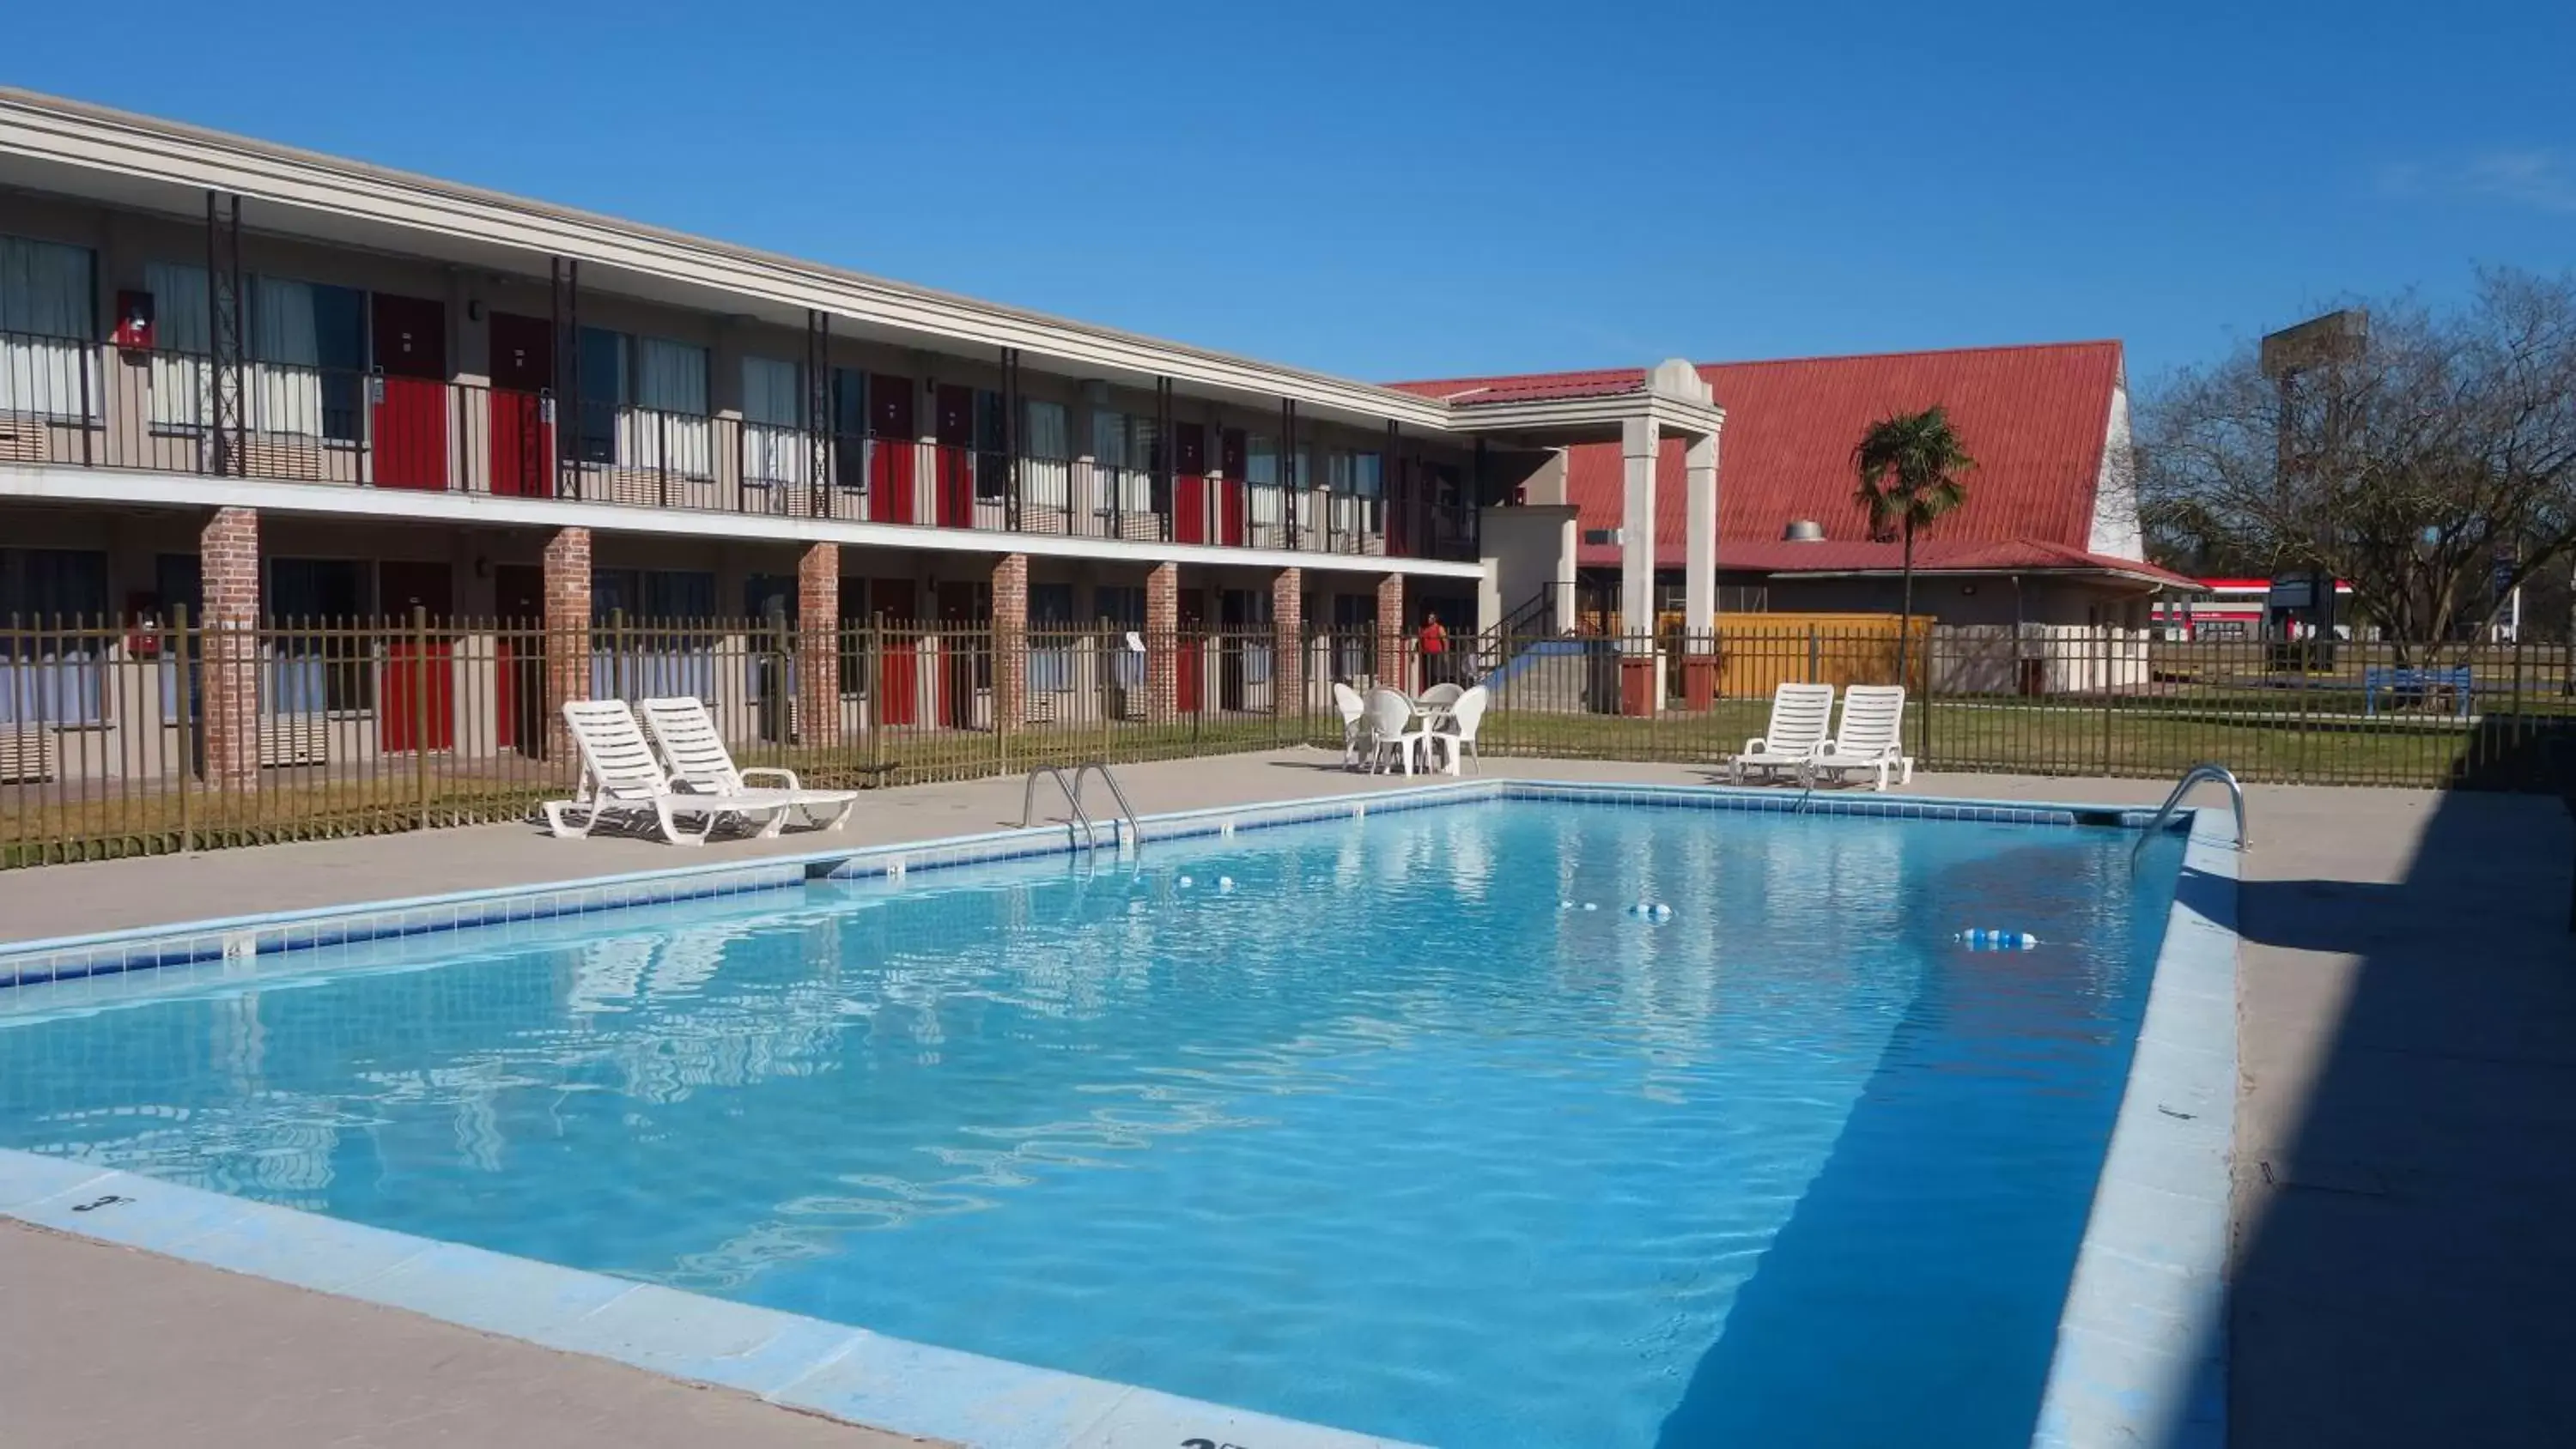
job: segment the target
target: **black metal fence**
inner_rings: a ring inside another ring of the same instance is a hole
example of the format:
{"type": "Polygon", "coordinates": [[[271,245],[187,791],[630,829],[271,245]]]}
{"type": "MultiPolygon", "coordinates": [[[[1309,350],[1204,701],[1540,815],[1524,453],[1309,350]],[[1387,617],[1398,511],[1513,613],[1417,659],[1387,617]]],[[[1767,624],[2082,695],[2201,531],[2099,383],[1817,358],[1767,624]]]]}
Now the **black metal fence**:
{"type": "MultiPolygon", "coordinates": [[[[608,619],[573,629],[420,615],[406,619],[272,620],[241,629],[152,622],[45,621],[0,627],[0,866],[521,819],[573,787],[573,756],[551,706],[562,699],[691,695],[706,701],[741,764],[787,766],[815,785],[868,787],[998,775],[1091,759],[1137,761],[1344,741],[1334,682],[1417,691],[1445,681],[1490,691],[1477,742],[1481,756],[1631,759],[1716,765],[1766,729],[1771,693],[1780,682],[1893,683],[1899,676],[1895,628],[1729,629],[1687,648],[1678,636],[1463,635],[1438,654],[1374,631],[1311,633],[1285,649],[1269,626],[1153,634],[1108,622],[998,637],[989,622],[850,621],[810,631],[777,621],[608,619]]],[[[1922,629],[1906,647],[1906,746],[1918,769],[2169,778],[2201,759],[2224,761],[2247,780],[2492,789],[2553,789],[2556,742],[2576,734],[2569,659],[2560,647],[2488,645],[2429,654],[2375,643],[2289,649],[2257,642],[2168,643],[2120,629],[1922,629]]]]}

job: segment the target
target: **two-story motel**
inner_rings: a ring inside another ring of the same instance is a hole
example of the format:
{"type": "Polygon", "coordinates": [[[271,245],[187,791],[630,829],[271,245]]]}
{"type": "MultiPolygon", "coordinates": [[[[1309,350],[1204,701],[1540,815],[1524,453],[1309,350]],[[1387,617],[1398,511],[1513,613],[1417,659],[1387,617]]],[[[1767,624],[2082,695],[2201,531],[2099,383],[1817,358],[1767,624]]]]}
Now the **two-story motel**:
{"type": "MultiPolygon", "coordinates": [[[[1045,623],[1121,622],[1157,642],[1152,678],[1166,708],[1195,709],[1215,687],[1165,656],[1191,627],[1401,631],[1434,606],[1455,623],[1490,622],[1519,601],[1488,543],[1525,524],[1542,553],[1573,542],[1563,509],[1517,518],[1503,504],[1574,443],[1619,443],[1632,517],[1654,518],[1659,441],[1687,449],[1689,618],[1711,616],[1719,408],[1683,363],[1564,396],[1442,400],[1035,314],[521,199],[24,92],[0,91],[0,617],[193,614],[217,631],[266,617],[402,616],[543,620],[551,639],[581,639],[593,616],[993,622],[998,642],[1045,623]]],[[[1623,598],[1632,619],[1653,615],[1653,531],[1632,533],[1623,598]]],[[[796,689],[809,709],[842,689],[827,650],[796,689]]],[[[989,707],[1008,716],[1028,708],[1025,679],[1001,679],[989,707]]],[[[551,661],[554,695],[580,690],[580,660],[551,661]]],[[[1655,708],[1652,660],[1638,659],[1635,708],[1655,708]]],[[[1298,689],[1299,652],[1282,650],[1282,688],[1298,689]]]]}

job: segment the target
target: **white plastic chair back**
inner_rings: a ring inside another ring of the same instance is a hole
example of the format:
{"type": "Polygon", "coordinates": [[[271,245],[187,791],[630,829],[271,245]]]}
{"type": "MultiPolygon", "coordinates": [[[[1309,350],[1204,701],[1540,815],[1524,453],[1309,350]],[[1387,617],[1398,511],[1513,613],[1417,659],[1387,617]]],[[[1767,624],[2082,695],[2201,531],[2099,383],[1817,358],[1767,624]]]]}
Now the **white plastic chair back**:
{"type": "Polygon", "coordinates": [[[1335,680],[1331,686],[1333,700],[1346,729],[1362,720],[1365,710],[1364,702],[1358,692],[1349,684],[1335,680]]]}
{"type": "Polygon", "coordinates": [[[1450,716],[1450,731],[1462,742],[1471,743],[1476,740],[1478,727],[1490,701],[1490,693],[1485,686],[1479,685],[1464,691],[1454,703],[1450,716]]]}
{"type": "Polygon", "coordinates": [[[599,796],[605,799],[634,799],[669,793],[670,781],[628,706],[620,700],[568,701],[561,708],[586,770],[599,796]]]}
{"type": "Polygon", "coordinates": [[[1402,693],[1386,688],[1377,688],[1367,697],[1365,717],[1371,731],[1381,741],[1391,741],[1405,733],[1414,716],[1414,706],[1402,693]]]}
{"type": "Polygon", "coordinates": [[[1834,738],[1835,753],[1846,755],[1867,755],[1899,752],[1905,694],[1903,686],[1854,685],[1845,692],[1840,730],[1834,738]]]}
{"type": "Polygon", "coordinates": [[[703,702],[694,696],[645,699],[641,707],[648,732],[661,750],[672,777],[701,793],[736,794],[745,789],[744,781],[703,702]]]}
{"type": "Polygon", "coordinates": [[[1426,689],[1419,698],[1424,706],[1453,706],[1465,692],[1464,687],[1452,682],[1445,682],[1426,689]]]}
{"type": "Polygon", "coordinates": [[[1767,730],[1762,738],[1768,754],[1797,754],[1813,749],[1827,738],[1832,720],[1835,685],[1821,683],[1782,683],[1776,687],[1767,730]]]}

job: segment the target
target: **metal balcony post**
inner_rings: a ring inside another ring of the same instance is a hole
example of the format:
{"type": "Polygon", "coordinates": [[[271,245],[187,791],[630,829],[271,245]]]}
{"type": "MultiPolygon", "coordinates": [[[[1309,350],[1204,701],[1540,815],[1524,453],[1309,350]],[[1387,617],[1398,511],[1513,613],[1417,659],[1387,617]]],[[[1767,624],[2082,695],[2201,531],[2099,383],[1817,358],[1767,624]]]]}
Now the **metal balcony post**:
{"type": "Polygon", "coordinates": [[[246,391],[244,377],[244,308],[240,245],[241,198],[212,190],[207,193],[207,273],[212,376],[210,380],[212,472],[225,476],[246,476],[246,391]]]}

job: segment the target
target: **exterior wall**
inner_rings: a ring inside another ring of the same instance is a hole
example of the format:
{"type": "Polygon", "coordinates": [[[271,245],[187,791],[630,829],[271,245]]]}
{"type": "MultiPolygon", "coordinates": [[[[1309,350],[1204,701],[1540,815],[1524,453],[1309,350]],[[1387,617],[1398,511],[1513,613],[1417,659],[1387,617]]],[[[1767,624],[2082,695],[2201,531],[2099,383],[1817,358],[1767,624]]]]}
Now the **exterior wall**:
{"type": "Polygon", "coordinates": [[[2137,459],[2132,435],[2129,397],[2124,377],[2112,393],[2103,460],[2096,484],[2088,551],[2109,557],[2144,561],[2144,539],[2137,492],[2137,459]]]}
{"type": "Polygon", "coordinates": [[[1571,627],[1579,532],[1576,508],[1571,505],[1482,509],[1480,537],[1489,565],[1490,603],[1480,602],[1478,627],[1487,628],[1547,590],[1555,594],[1555,604],[1535,627],[1538,632],[1559,633],[1571,627]]]}
{"type": "MultiPolygon", "coordinates": [[[[2011,625],[2018,623],[2069,625],[2109,624],[2136,628],[2146,622],[2146,591],[2136,586],[2063,578],[2023,578],[2017,587],[2011,576],[1970,578],[1918,575],[1914,591],[1914,612],[1949,625],[2011,625]]],[[[1774,577],[1769,584],[1769,607],[1776,612],[1897,613],[1903,601],[1900,581],[1894,578],[1799,579],[1774,577]]]]}

